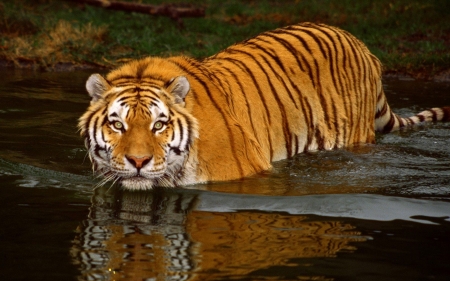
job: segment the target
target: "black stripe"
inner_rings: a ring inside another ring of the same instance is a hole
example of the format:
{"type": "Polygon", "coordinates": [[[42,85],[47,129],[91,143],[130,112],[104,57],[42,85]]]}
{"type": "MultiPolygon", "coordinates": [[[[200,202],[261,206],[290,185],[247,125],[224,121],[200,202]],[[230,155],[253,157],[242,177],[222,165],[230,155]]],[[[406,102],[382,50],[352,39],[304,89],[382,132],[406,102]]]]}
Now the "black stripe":
{"type": "MultiPolygon", "coordinates": [[[[101,133],[101,139],[105,144],[106,142],[106,141],[102,128],[108,121],[107,117],[105,116],[107,115],[102,115],[103,120],[101,122],[101,127],[99,128],[101,133]]],[[[99,122],[99,119],[98,120],[99,122]]]]}
{"type": "MultiPolygon", "coordinates": [[[[341,42],[336,42],[335,37],[331,36],[328,32],[333,32],[333,34],[339,36],[338,32],[332,29],[327,29],[321,28],[316,30],[322,33],[326,37],[327,37],[331,44],[327,44],[330,58],[334,58],[334,60],[330,60],[330,70],[332,74],[333,84],[339,93],[342,98],[344,105],[345,114],[351,121],[353,118],[353,113],[350,107],[351,102],[350,98],[348,94],[348,89],[342,79],[347,80],[346,69],[347,71],[346,65],[347,61],[346,53],[344,48],[341,42]],[[338,57],[343,56],[343,72],[339,67],[339,62],[338,57]],[[341,46],[341,50],[339,53],[337,46],[341,46]],[[333,48],[333,52],[329,49],[332,47],[333,48]],[[337,82],[335,81],[337,76],[337,82]]],[[[347,138],[347,132],[348,126],[343,126],[343,138],[345,142],[347,138]]],[[[338,140],[338,134],[336,138],[338,140]]]]}
{"type": "MultiPolygon", "coordinates": [[[[318,45],[323,57],[324,57],[327,59],[332,58],[326,55],[329,54],[325,49],[317,35],[310,30],[303,28],[299,29],[294,27],[299,27],[297,26],[290,26],[285,29],[286,30],[290,30],[296,32],[296,33],[299,32],[308,34],[316,43],[318,45]]],[[[313,29],[318,31],[320,29],[315,28],[313,29]]],[[[309,51],[311,54],[313,53],[309,50],[309,51]]],[[[295,34],[290,33],[293,35],[295,34]]]]}
{"type": "Polygon", "coordinates": [[[432,118],[433,122],[434,122],[438,121],[437,114],[434,110],[430,109],[432,110],[430,110],[432,114],[432,118]]]}
{"type": "Polygon", "coordinates": [[[357,40],[349,34],[345,33],[348,34],[347,39],[351,40],[352,44],[350,46],[353,52],[353,56],[357,65],[358,65],[357,69],[357,73],[362,74],[362,79],[357,80],[354,89],[360,93],[354,96],[358,98],[359,103],[358,104],[360,111],[357,117],[359,121],[357,122],[358,126],[361,126],[361,119],[367,114],[365,111],[366,107],[365,107],[367,100],[367,93],[362,93],[360,87],[363,86],[365,91],[368,89],[364,87],[367,79],[366,64],[366,60],[362,55],[363,53],[357,40]]]}
{"type": "MultiPolygon", "coordinates": [[[[136,105],[132,106],[134,107],[129,106],[129,108],[126,114],[125,119],[125,120],[129,120],[130,115],[134,117],[136,116],[136,105]]],[[[150,113],[149,114],[150,116],[150,113]]]]}
{"type": "MultiPolygon", "coordinates": [[[[92,138],[90,133],[89,132],[89,126],[90,122],[86,122],[85,127],[87,128],[85,128],[82,136],[84,137],[86,141],[85,142],[85,147],[89,149],[91,145],[92,138]]],[[[92,115],[91,116],[92,118],[92,115]]]]}
{"type": "MultiPolygon", "coordinates": [[[[97,128],[99,120],[99,117],[96,117],[93,122],[94,134],[92,137],[92,141],[93,140],[95,144],[94,149],[94,154],[101,158],[99,152],[99,151],[103,149],[100,147],[98,143],[99,143],[97,139],[97,128]]],[[[102,135],[102,140],[103,138],[103,133],[101,129],[100,131],[102,135]]],[[[90,145],[92,145],[91,142],[90,145]]]]}
{"type": "Polygon", "coordinates": [[[101,147],[97,144],[96,144],[94,148],[94,155],[96,155],[98,157],[103,159],[100,154],[100,151],[105,151],[105,149],[101,147]]]}
{"type": "Polygon", "coordinates": [[[173,128],[172,133],[171,142],[173,142],[175,138],[176,134],[176,130],[175,130],[177,125],[177,123],[176,125],[173,121],[169,123],[172,127],[173,128]]]}
{"type": "MultiPolygon", "coordinates": [[[[228,134],[231,146],[233,146],[235,143],[231,128],[228,119],[229,119],[225,114],[224,110],[219,105],[216,100],[212,97],[210,89],[205,81],[204,81],[196,74],[187,69],[186,67],[175,61],[168,59],[173,63],[190,76],[194,78],[197,82],[201,84],[210,100],[213,105],[222,116],[223,117],[223,121],[227,127],[230,133],[228,134]]],[[[239,171],[241,177],[245,176],[243,168],[235,149],[230,149],[233,156],[234,160],[238,167],[239,171]]],[[[190,65],[193,67],[200,71],[201,71],[198,64],[196,65],[190,65]]],[[[192,60],[189,60],[188,63],[193,63],[192,60]]],[[[200,101],[199,104],[200,107],[200,101]]]]}
{"type": "Polygon", "coordinates": [[[318,146],[318,150],[323,150],[324,148],[324,139],[319,129],[317,128],[315,128],[315,139],[318,146]]]}
{"type": "Polygon", "coordinates": [[[177,155],[181,155],[181,150],[177,147],[170,147],[170,150],[176,154],[177,155]]]}
{"type": "MultiPolygon", "coordinates": [[[[278,33],[288,35],[293,37],[297,39],[303,46],[310,55],[313,61],[315,69],[315,76],[310,72],[311,81],[313,82],[314,87],[318,92],[318,96],[321,102],[323,108],[323,112],[326,122],[328,129],[332,132],[331,125],[331,120],[328,114],[328,106],[325,98],[323,94],[321,85],[320,80],[319,66],[314,53],[312,52],[310,47],[304,39],[298,34],[294,34],[290,32],[283,30],[274,30],[278,33]],[[316,81],[314,84],[314,80],[316,81]]],[[[336,109],[337,108],[333,107],[334,111],[333,113],[336,117],[336,109]]],[[[335,127],[336,129],[336,124],[335,127]]]]}
{"type": "MultiPolygon", "coordinates": [[[[302,151],[305,151],[307,147],[311,144],[314,135],[313,112],[311,106],[306,100],[306,97],[304,97],[300,89],[295,82],[291,80],[286,69],[283,64],[276,55],[272,55],[267,52],[264,52],[269,54],[278,64],[282,68],[284,73],[286,74],[286,78],[290,81],[291,85],[295,90],[298,94],[300,106],[303,110],[303,115],[305,119],[306,126],[308,130],[307,135],[307,142],[304,147],[302,151]],[[305,102],[307,103],[308,109],[305,108],[305,102]]],[[[273,44],[273,43],[260,38],[258,39],[268,44],[273,44]]],[[[295,54],[291,52],[292,56],[298,60],[295,54]]],[[[276,40],[281,38],[275,37],[270,37],[275,40],[276,40]]],[[[251,44],[258,45],[253,42],[248,43],[251,44]]],[[[265,49],[272,50],[271,48],[267,48],[265,49]]],[[[277,51],[272,51],[275,53],[277,51]]],[[[291,70],[291,72],[296,73],[291,70]]],[[[286,48],[286,50],[290,50],[286,48]]],[[[301,65],[298,66],[301,67],[301,65]]],[[[283,40],[285,39],[280,39],[283,40]]]]}
{"type": "MultiPolygon", "coordinates": [[[[282,116],[283,127],[283,131],[285,139],[285,146],[287,153],[287,158],[292,157],[291,134],[289,126],[289,122],[286,115],[286,111],[284,105],[276,93],[276,90],[270,82],[270,77],[263,65],[260,62],[254,55],[242,50],[233,50],[246,55],[250,58],[257,64],[259,68],[264,74],[266,76],[267,82],[271,89],[273,96],[278,104],[279,110],[282,116]]],[[[256,87],[257,85],[258,91],[262,92],[258,84],[254,81],[256,87]]],[[[254,74],[249,70],[250,77],[254,77],[254,74]]]]}
{"type": "Polygon", "coordinates": [[[118,94],[116,99],[116,102],[125,103],[129,101],[130,100],[135,99],[135,95],[133,93],[125,92],[127,93],[121,92],[123,93],[118,94]],[[127,96],[119,97],[124,94],[128,95],[127,96]]]}
{"type": "MultiPolygon", "coordinates": [[[[332,132],[331,124],[330,120],[331,121],[330,117],[328,113],[328,104],[322,90],[321,84],[319,79],[317,85],[318,86],[316,89],[318,93],[318,96],[321,102],[323,112],[325,121],[330,132],[331,130],[332,132]]],[[[316,76],[320,78],[319,67],[316,60],[314,58],[314,62],[316,71],[316,76]]],[[[333,113],[334,115],[336,114],[336,110],[335,109],[333,113]]]]}
{"type": "MultiPolygon", "coordinates": [[[[250,70],[242,61],[228,57],[226,57],[221,59],[231,63],[242,70],[243,71],[250,74],[251,75],[250,70]]],[[[262,96],[262,93],[260,89],[257,92],[260,98],[265,109],[266,115],[268,119],[269,123],[269,124],[266,123],[266,127],[270,128],[271,124],[271,120],[270,119],[271,117],[270,112],[267,107],[267,103],[265,101],[264,96],[262,96]]],[[[270,159],[274,158],[273,157],[273,152],[274,154],[272,142],[270,137],[270,133],[268,133],[268,138],[270,149],[270,159]]],[[[251,76],[255,85],[258,88],[257,82],[255,78],[256,77],[251,76]]],[[[237,77],[236,76],[236,80],[239,81],[239,85],[242,90],[242,85],[237,77]]],[[[250,109],[249,105],[248,108],[250,109]]]]}
{"type": "MultiPolygon", "coordinates": [[[[240,61],[229,57],[225,57],[223,58],[215,58],[215,60],[223,60],[233,64],[251,76],[253,80],[255,86],[259,89],[258,92],[262,101],[264,98],[262,95],[262,91],[260,90],[256,80],[251,71],[247,66],[240,61]]],[[[243,90],[242,84],[236,75],[232,75],[238,82],[241,92],[245,98],[245,94],[243,90]]],[[[237,50],[226,49],[224,53],[231,55],[237,50]]],[[[263,105],[266,109],[266,115],[268,115],[269,121],[270,124],[270,111],[267,109],[265,101],[263,105]]],[[[221,72],[214,72],[211,76],[220,81],[220,77],[215,77],[216,73],[218,73],[224,76],[221,72]]],[[[243,138],[247,138],[241,126],[238,127],[242,134],[243,138]]],[[[272,145],[269,137],[271,155],[273,154],[272,149],[272,145]]],[[[223,68],[232,73],[232,71],[227,68],[222,66],[223,68]]],[[[250,163],[254,166],[254,171],[259,169],[253,165],[255,163],[250,163]]],[[[229,92],[230,95],[233,95],[233,92],[229,92]]],[[[252,123],[252,127],[255,132],[255,130],[252,123]]],[[[247,108],[251,108],[248,105],[247,103],[247,108]]],[[[218,83],[222,85],[222,81],[218,83]]],[[[230,86],[227,82],[230,90],[231,90],[230,86]]],[[[250,117],[251,123],[252,119],[250,115],[250,117]]]]}
{"type": "MultiPolygon", "coordinates": [[[[189,149],[192,143],[192,141],[191,134],[193,129],[193,125],[191,122],[191,121],[190,117],[181,112],[178,112],[178,115],[180,115],[186,123],[187,127],[186,125],[187,131],[186,136],[187,140],[186,144],[186,148],[189,149]]],[[[181,123],[178,123],[179,127],[181,123]]],[[[180,119],[176,120],[179,121],[180,119]]]]}
{"type": "MultiPolygon", "coordinates": [[[[277,34],[290,35],[291,37],[295,37],[302,45],[305,50],[310,54],[308,55],[314,56],[314,52],[311,49],[307,42],[298,34],[290,32],[286,29],[278,29],[271,32],[272,33],[277,34]]],[[[297,48],[297,52],[299,51],[297,48]]],[[[288,44],[292,45],[291,43],[288,44]]]]}
{"type": "MultiPolygon", "coordinates": [[[[185,132],[187,132],[184,127],[180,119],[177,120],[178,132],[176,132],[180,134],[180,142],[178,146],[179,148],[180,146],[183,142],[186,137],[187,139],[187,136],[185,136],[185,132]]],[[[183,147],[181,147],[181,150],[185,150],[185,148],[183,147]]],[[[189,143],[187,142],[186,142],[187,144],[189,143]]]]}
{"type": "MultiPolygon", "coordinates": [[[[87,140],[88,146],[89,144],[88,149],[92,148],[91,147],[91,142],[97,143],[96,139],[95,138],[95,133],[97,130],[98,117],[95,117],[98,113],[98,111],[96,112],[92,112],[92,113],[89,117],[89,118],[85,124],[85,137],[87,140]],[[93,127],[94,129],[94,134],[93,137],[90,133],[90,128],[93,127]]],[[[99,115],[105,115],[106,117],[107,110],[106,106],[99,115]]]]}
{"type": "Polygon", "coordinates": [[[248,43],[250,44],[271,58],[272,58],[275,63],[281,68],[284,75],[284,77],[278,74],[278,73],[272,66],[265,57],[261,56],[267,64],[271,69],[273,73],[283,85],[287,94],[288,94],[290,99],[296,108],[299,109],[297,103],[294,98],[285,81],[283,78],[287,78],[292,86],[294,86],[294,84],[290,78],[283,64],[279,58],[279,57],[275,55],[268,52],[269,49],[273,51],[273,53],[277,53],[275,51],[270,48],[264,48],[261,46],[253,42],[248,43]]]}
{"type": "MultiPolygon", "coordinates": [[[[350,71],[353,79],[353,84],[351,88],[353,89],[353,99],[355,103],[358,103],[358,108],[362,110],[362,101],[361,97],[362,93],[361,93],[359,88],[361,85],[361,79],[355,74],[362,71],[360,59],[358,55],[359,54],[355,47],[355,43],[346,33],[342,33],[344,34],[343,38],[346,40],[350,47],[350,54],[349,58],[353,58],[356,67],[352,66],[352,71],[350,71]],[[351,42],[348,40],[352,40],[351,42]]],[[[356,117],[355,120],[351,120],[353,125],[351,130],[356,129],[360,127],[360,121],[363,115],[363,112],[359,112],[356,117]]],[[[359,141],[359,135],[358,138],[356,141],[359,141]]],[[[349,141],[354,141],[354,136],[352,140],[349,141]]]]}
{"type": "Polygon", "coordinates": [[[148,68],[149,64],[147,63],[143,64],[145,63],[139,63],[137,66],[137,68],[135,72],[136,74],[136,78],[138,79],[142,79],[144,77],[144,73],[147,68],[148,68]]]}
{"type": "MultiPolygon", "coordinates": [[[[348,38],[349,34],[338,29],[332,28],[328,26],[322,25],[318,25],[322,28],[317,28],[317,26],[313,24],[306,24],[305,27],[311,27],[324,34],[331,42],[335,52],[336,68],[332,72],[333,74],[337,73],[337,68],[339,64],[338,55],[342,53],[342,57],[343,69],[345,70],[349,69],[354,81],[356,81],[355,73],[354,72],[355,68],[350,66],[350,62],[347,56],[347,48],[344,48],[343,41],[345,40],[353,49],[353,44],[356,44],[357,42],[350,38],[353,41],[350,43],[348,38]],[[337,37],[338,41],[337,44],[334,40],[333,36],[328,33],[331,32],[337,37]],[[341,52],[339,53],[337,50],[337,46],[341,46],[341,52]]],[[[350,122],[353,122],[353,111],[350,107],[351,107],[351,99],[350,92],[348,87],[350,83],[346,71],[340,71],[337,76],[343,98],[346,114],[350,118],[350,122]],[[342,78],[347,82],[343,83],[341,79],[342,78]]],[[[353,126],[344,126],[344,143],[349,137],[345,136],[353,131],[353,126]],[[350,129],[350,132],[347,132],[347,129],[350,129]]],[[[335,75],[332,76],[335,87],[337,87],[335,80],[335,75]]],[[[353,84],[355,90],[357,85],[353,84]]],[[[352,55],[357,55],[354,51],[352,55]]],[[[330,63],[330,70],[332,66],[330,63]]]]}
{"type": "Polygon", "coordinates": [[[443,119],[442,117],[441,121],[450,121],[450,107],[442,107],[441,109],[443,112],[443,119]]]}
{"type": "Polygon", "coordinates": [[[384,115],[387,111],[387,105],[386,101],[383,105],[382,109],[377,111],[375,117],[375,119],[377,119],[384,115]]]}
{"type": "MultiPolygon", "coordinates": [[[[235,72],[230,69],[227,67],[221,64],[221,68],[223,68],[233,79],[238,85],[240,89],[244,89],[243,85],[238,77],[235,72]]],[[[249,120],[254,134],[256,137],[256,130],[253,121],[254,121],[252,117],[252,110],[247,101],[247,99],[245,99],[245,105],[248,112],[249,120]]],[[[222,60],[224,60],[232,64],[237,67],[243,71],[244,71],[241,66],[237,65],[235,61],[233,60],[229,60],[226,58],[222,60]]],[[[231,87],[229,83],[227,83],[229,90],[228,92],[231,93],[233,92],[231,87]]],[[[220,80],[220,77],[216,77],[216,76],[213,72],[213,74],[216,79],[216,80],[220,80]]],[[[219,62],[220,63],[221,58],[216,58],[219,62]]],[[[267,122],[266,125],[268,126],[267,122]]]]}
{"type": "Polygon", "coordinates": [[[90,136],[89,131],[90,125],[92,121],[93,116],[98,112],[90,112],[91,114],[87,117],[82,130],[82,136],[86,138],[90,141],[90,136]]]}
{"type": "Polygon", "coordinates": [[[391,114],[389,122],[384,126],[382,132],[385,133],[389,133],[392,129],[395,123],[395,118],[393,114],[391,114]]]}
{"type": "MultiPolygon", "coordinates": [[[[103,126],[104,120],[101,123],[100,121],[100,117],[96,117],[94,123],[94,128],[96,128],[98,127],[99,121],[103,126]]],[[[103,130],[100,128],[102,128],[101,125],[98,129],[100,130],[100,134],[101,136],[100,140],[104,142],[105,142],[105,136],[103,134],[103,130]]],[[[97,133],[98,130],[96,129],[94,131],[94,139],[96,144],[100,143],[99,142],[97,138],[98,138],[97,133]]],[[[106,117],[103,117],[103,119],[106,119],[106,117]]]]}
{"type": "MultiPolygon", "coordinates": [[[[336,92],[339,96],[339,88],[336,81],[336,73],[338,77],[341,76],[336,72],[337,70],[337,66],[338,65],[334,66],[333,61],[333,56],[336,60],[338,55],[335,50],[334,55],[334,56],[329,47],[328,43],[325,42],[325,47],[321,45],[322,40],[321,38],[317,38],[316,42],[320,45],[320,48],[324,54],[326,52],[328,53],[330,73],[332,80],[333,85],[336,92]]],[[[341,133],[340,128],[338,113],[337,107],[336,106],[336,102],[333,98],[333,95],[326,95],[330,97],[330,100],[332,105],[334,118],[334,125],[336,134],[334,147],[337,147],[339,143],[339,138],[341,133]]],[[[316,36],[315,34],[311,33],[311,36],[316,36]]],[[[327,58],[326,54],[324,58],[327,58]]],[[[301,29],[305,32],[306,30],[301,29]]],[[[318,31],[320,31],[319,28],[318,31]]]]}
{"type": "MultiPolygon", "coordinates": [[[[301,91],[295,82],[291,80],[291,78],[288,74],[286,69],[282,63],[277,56],[271,54],[264,49],[260,46],[253,42],[248,43],[260,47],[263,51],[274,59],[286,75],[286,77],[289,81],[291,85],[297,93],[299,98],[300,108],[303,110],[302,114],[305,119],[305,123],[308,130],[307,135],[307,142],[302,150],[305,151],[307,147],[311,144],[313,137],[314,133],[314,129],[312,111],[310,104],[306,100],[305,102],[308,103],[308,111],[305,107],[304,98],[301,91]]],[[[262,39],[259,40],[266,42],[264,43],[270,44],[269,42],[262,39]]],[[[288,90],[287,90],[291,97],[291,101],[293,98],[288,90]]],[[[265,48],[268,50],[273,50],[270,48],[265,48]]],[[[299,107],[295,103],[297,110],[299,107]]],[[[298,148],[295,153],[299,153],[298,148]]],[[[286,84],[283,82],[286,88],[287,88],[286,84]]],[[[279,77],[279,74],[274,73],[279,77]]],[[[276,53],[275,51],[272,52],[276,53]]]]}
{"type": "MultiPolygon", "coordinates": [[[[252,79],[253,83],[257,89],[257,92],[261,100],[265,110],[267,116],[269,121],[269,125],[271,125],[272,121],[271,115],[269,109],[267,108],[267,104],[268,104],[258,83],[256,78],[252,72],[250,68],[248,68],[246,64],[240,60],[235,59],[233,58],[228,57],[223,59],[226,60],[235,64],[239,64],[250,77],[252,79]]],[[[226,51],[230,53],[231,54],[232,53],[231,49],[226,51]]],[[[235,52],[239,52],[241,51],[233,50],[235,52]]]]}
{"type": "MultiPolygon", "coordinates": [[[[121,80],[121,79],[128,80],[132,80],[136,79],[136,76],[134,75],[128,75],[122,74],[118,76],[113,78],[114,79],[107,79],[107,82],[110,84],[114,84],[114,81],[121,80]]],[[[130,83],[134,85],[134,82],[130,83]]]]}
{"type": "MultiPolygon", "coordinates": [[[[296,48],[288,41],[275,35],[276,34],[267,33],[263,33],[260,37],[266,36],[284,46],[286,50],[290,52],[295,59],[297,63],[297,66],[300,67],[301,71],[307,73],[309,77],[312,77],[312,71],[309,65],[309,64],[305,59],[302,53],[296,48]],[[305,70],[304,66],[308,68],[305,70]]],[[[315,83],[312,79],[312,82],[315,88],[315,83]]],[[[257,39],[261,40],[261,38],[257,39]]]]}
{"type": "MultiPolygon", "coordinates": [[[[371,65],[369,60],[368,62],[368,57],[364,55],[363,51],[360,46],[360,50],[359,54],[362,60],[364,67],[362,70],[363,78],[363,82],[362,86],[363,86],[365,91],[362,95],[362,104],[361,108],[362,112],[361,112],[360,116],[367,116],[369,115],[367,111],[369,103],[367,102],[371,92],[370,86],[373,84],[369,78],[369,72],[371,72],[371,65]]],[[[365,129],[364,131],[364,135],[366,135],[365,131],[368,124],[368,122],[364,122],[365,129]]],[[[367,119],[363,117],[363,121],[367,119]]],[[[361,45],[356,45],[359,46],[361,45]]],[[[370,126],[372,125],[371,123],[370,126]]]]}
{"type": "MultiPolygon", "coordinates": [[[[214,68],[215,71],[210,73],[210,74],[209,78],[219,84],[219,85],[223,90],[224,92],[229,94],[231,97],[233,94],[233,90],[229,83],[224,79],[221,77],[226,77],[225,73],[218,69],[219,68],[214,68]]],[[[246,139],[247,137],[245,133],[241,126],[238,126],[239,129],[241,133],[243,139],[246,139]]],[[[251,162],[250,165],[252,165],[254,171],[258,171],[259,167],[255,163],[251,162]]],[[[243,95],[243,97],[245,97],[241,82],[240,84],[239,82],[239,86],[243,95]]],[[[216,58],[218,61],[217,65],[221,65],[220,58],[216,58]]],[[[251,115],[249,118],[251,122],[253,130],[253,121],[251,117],[251,115]]],[[[229,72],[228,68],[222,66],[222,68],[227,70],[229,72]]],[[[246,101],[247,108],[249,108],[247,103],[246,101]]]]}
{"type": "MultiPolygon", "coordinates": [[[[103,116],[103,119],[101,123],[101,127],[105,126],[109,121],[107,117],[108,116],[103,116]]],[[[104,137],[103,140],[104,141],[105,141],[104,137]]]]}
{"type": "MultiPolygon", "coordinates": [[[[294,137],[296,141],[296,146],[295,151],[296,152],[292,153],[292,143],[291,136],[292,138],[291,132],[289,126],[289,120],[286,115],[286,110],[284,105],[281,100],[278,96],[278,92],[277,90],[273,88],[272,84],[270,83],[273,94],[279,104],[280,110],[282,113],[283,120],[286,120],[284,126],[287,126],[288,133],[285,133],[285,137],[290,139],[286,139],[287,152],[288,158],[293,156],[293,155],[298,153],[298,141],[294,134],[294,137]]],[[[298,107],[293,99],[293,97],[282,77],[276,73],[276,72],[271,66],[269,61],[264,57],[262,58],[271,69],[274,75],[278,77],[278,78],[282,83],[285,89],[285,91],[289,96],[292,102],[297,109],[298,109],[298,107]]]]}
{"type": "MultiPolygon", "coordinates": [[[[342,53],[344,58],[343,62],[345,70],[349,69],[350,71],[351,79],[347,79],[347,75],[345,76],[347,81],[345,93],[349,100],[350,107],[349,114],[350,120],[350,124],[354,124],[354,113],[352,109],[352,100],[355,98],[352,98],[352,91],[349,90],[349,87],[353,89],[355,85],[351,82],[356,80],[355,73],[355,69],[352,65],[351,59],[351,55],[347,56],[349,50],[350,49],[342,47],[345,45],[341,44],[342,48],[342,53]]],[[[349,45],[350,43],[348,41],[346,36],[342,36],[342,32],[335,31],[335,33],[338,38],[339,42],[343,42],[345,40],[349,45]]],[[[350,125],[348,135],[346,141],[352,141],[352,137],[354,129],[354,125],[350,125]]],[[[347,74],[347,71],[343,72],[343,73],[347,74]]]]}
{"type": "Polygon", "coordinates": [[[397,120],[399,124],[399,127],[402,128],[406,125],[404,121],[403,123],[403,119],[398,116],[394,114],[394,115],[397,120]]]}

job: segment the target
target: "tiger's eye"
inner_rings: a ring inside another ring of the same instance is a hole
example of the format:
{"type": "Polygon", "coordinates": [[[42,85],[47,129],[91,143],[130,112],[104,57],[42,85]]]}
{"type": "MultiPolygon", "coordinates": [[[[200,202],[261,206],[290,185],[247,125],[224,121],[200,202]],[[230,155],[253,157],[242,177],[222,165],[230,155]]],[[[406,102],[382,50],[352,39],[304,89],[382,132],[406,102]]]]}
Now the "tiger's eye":
{"type": "Polygon", "coordinates": [[[118,130],[122,130],[123,128],[123,124],[121,122],[117,121],[116,120],[113,124],[114,128],[118,130]]]}
{"type": "Polygon", "coordinates": [[[154,128],[154,129],[158,130],[164,127],[162,126],[164,125],[161,121],[157,121],[156,123],[155,121],[154,128]]]}

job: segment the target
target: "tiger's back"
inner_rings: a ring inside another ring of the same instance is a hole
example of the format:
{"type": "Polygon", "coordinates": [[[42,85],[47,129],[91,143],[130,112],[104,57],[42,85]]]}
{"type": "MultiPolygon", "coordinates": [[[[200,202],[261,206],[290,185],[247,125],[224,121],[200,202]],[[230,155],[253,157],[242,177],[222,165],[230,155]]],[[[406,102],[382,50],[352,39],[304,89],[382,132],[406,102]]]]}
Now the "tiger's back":
{"type": "MultiPolygon", "coordinates": [[[[181,169],[168,169],[166,180],[156,183],[168,186],[174,186],[200,182],[237,179],[269,169],[272,161],[288,158],[305,151],[340,148],[361,143],[375,143],[375,130],[386,132],[423,121],[441,120],[448,119],[450,110],[437,108],[420,113],[416,117],[399,118],[390,110],[383,92],[381,81],[381,64],[360,41],[346,32],[334,27],[306,23],[268,31],[241,43],[236,44],[213,56],[200,61],[184,57],[158,58],[148,58],[129,63],[109,73],[104,82],[99,78],[86,84],[90,85],[103,84],[97,96],[109,96],[118,85],[129,85],[142,88],[141,84],[148,85],[147,94],[158,97],[159,92],[168,92],[187,87],[182,95],[174,94],[176,101],[166,102],[164,111],[177,118],[181,115],[193,119],[185,124],[189,129],[181,130],[167,121],[166,134],[173,139],[188,139],[189,147],[175,148],[184,157],[177,160],[181,169]],[[188,84],[169,85],[178,77],[184,77],[188,84]],[[185,108],[178,111],[179,103],[185,108]]],[[[89,110],[80,120],[80,128],[85,136],[90,126],[89,110]]],[[[169,151],[166,155],[167,163],[174,154],[169,151]]],[[[122,159],[123,165],[131,167],[126,159],[122,159]]],[[[125,151],[118,158],[127,158],[125,151]]],[[[88,148],[96,144],[89,141],[88,148]]],[[[152,179],[149,188],[155,183],[152,179]]],[[[90,149],[91,155],[96,152],[90,149]]]]}
{"type": "MultiPolygon", "coordinates": [[[[221,170],[223,163],[221,154],[227,155],[232,163],[224,166],[241,168],[231,178],[238,178],[267,169],[272,161],[288,158],[305,151],[339,148],[359,143],[371,143],[375,142],[374,120],[377,97],[381,90],[381,66],[378,60],[370,54],[366,47],[352,36],[336,28],[305,24],[266,32],[244,42],[234,45],[215,55],[202,61],[195,69],[202,69],[202,75],[198,80],[207,81],[210,88],[214,86],[216,90],[206,89],[200,92],[205,96],[198,97],[200,101],[210,100],[219,114],[217,123],[226,122],[218,132],[226,131],[228,148],[218,143],[211,143],[211,139],[218,140],[216,131],[200,132],[208,141],[199,145],[199,153],[212,154],[207,162],[218,164],[214,169],[221,170]]],[[[208,121],[208,129],[213,123],[213,119],[208,121]]],[[[199,111],[199,116],[206,114],[199,111]]]]}
{"type": "Polygon", "coordinates": [[[336,28],[308,24],[304,24],[270,31],[231,47],[208,59],[204,63],[216,79],[212,81],[219,84],[224,89],[230,89],[229,107],[234,109],[233,116],[250,126],[252,132],[263,146],[267,157],[272,161],[287,158],[304,151],[340,148],[357,143],[374,143],[374,120],[377,97],[381,92],[381,64],[367,49],[362,43],[349,34],[336,28]],[[268,128],[269,133],[259,130],[260,127],[268,128]]]}

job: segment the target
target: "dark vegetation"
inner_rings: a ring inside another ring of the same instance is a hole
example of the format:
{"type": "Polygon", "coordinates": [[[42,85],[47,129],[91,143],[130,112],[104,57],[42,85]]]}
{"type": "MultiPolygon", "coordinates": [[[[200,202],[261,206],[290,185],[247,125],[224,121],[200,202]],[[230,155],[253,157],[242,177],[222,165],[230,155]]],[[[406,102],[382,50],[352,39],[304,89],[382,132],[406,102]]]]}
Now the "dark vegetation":
{"type": "Polygon", "coordinates": [[[310,1],[304,0],[224,0],[220,1],[210,0],[200,2],[192,0],[179,1],[175,0],[165,1],[133,0],[138,3],[147,3],[156,5],[164,3],[186,3],[196,7],[205,9],[206,15],[201,18],[182,18],[177,21],[167,17],[108,10],[100,7],[89,6],[78,1],[48,0],[4,0],[0,5],[0,60],[6,65],[51,69],[61,65],[78,67],[91,66],[112,67],[128,59],[150,55],[165,56],[183,54],[199,58],[211,55],[232,44],[253,36],[263,31],[303,21],[319,22],[337,26],[350,32],[367,44],[370,49],[383,63],[387,73],[406,73],[419,78],[426,78],[450,70],[450,0],[392,0],[362,1],[344,0],[339,1],[325,0],[310,1]]]}

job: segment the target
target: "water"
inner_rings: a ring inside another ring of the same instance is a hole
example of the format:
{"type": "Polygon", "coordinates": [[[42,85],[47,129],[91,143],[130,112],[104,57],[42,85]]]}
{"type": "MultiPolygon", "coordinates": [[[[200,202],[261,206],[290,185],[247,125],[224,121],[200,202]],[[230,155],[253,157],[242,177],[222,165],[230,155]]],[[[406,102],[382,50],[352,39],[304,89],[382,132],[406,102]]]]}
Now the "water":
{"type": "MultiPolygon", "coordinates": [[[[2,221],[0,231],[0,275],[2,280],[447,280],[450,276],[449,234],[450,230],[450,123],[433,124],[377,137],[378,144],[328,152],[307,153],[275,164],[273,170],[245,180],[195,186],[191,189],[157,190],[153,192],[125,192],[108,186],[93,190],[96,180],[92,178],[89,161],[76,128],[77,119],[90,101],[84,89],[84,83],[90,72],[45,73],[1,70],[0,93],[0,211],[2,221]]],[[[398,114],[408,115],[428,107],[450,105],[450,84],[391,80],[385,86],[390,104],[398,114]]]]}

